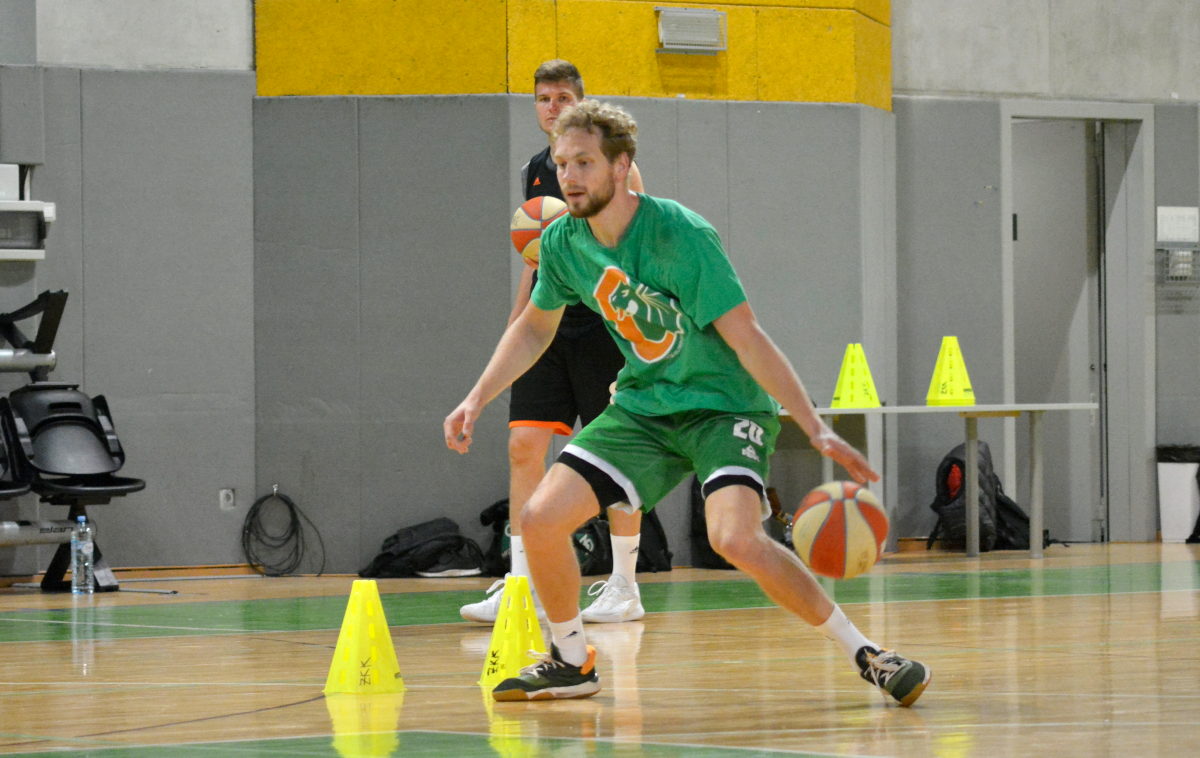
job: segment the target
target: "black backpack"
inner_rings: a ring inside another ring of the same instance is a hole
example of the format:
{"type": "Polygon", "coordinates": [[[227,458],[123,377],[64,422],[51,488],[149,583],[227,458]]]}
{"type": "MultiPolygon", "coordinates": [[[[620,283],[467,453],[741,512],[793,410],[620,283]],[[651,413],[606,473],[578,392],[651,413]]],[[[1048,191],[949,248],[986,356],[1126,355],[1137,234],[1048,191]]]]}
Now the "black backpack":
{"type": "Polygon", "coordinates": [[[571,536],[579,563],[582,576],[592,576],[611,573],[613,568],[613,556],[608,522],[599,515],[590,519],[571,536]]]}
{"type": "Polygon", "coordinates": [[[449,518],[442,517],[413,526],[401,528],[384,540],[379,554],[358,575],[363,578],[409,578],[418,576],[418,572],[427,570],[437,565],[447,553],[462,553],[467,561],[482,564],[483,553],[475,542],[461,535],[457,524],[449,518]]]}
{"type": "Polygon", "coordinates": [[[480,514],[480,523],[484,526],[490,526],[493,534],[490,544],[484,555],[482,568],[484,576],[503,577],[508,573],[511,565],[511,556],[509,514],[509,498],[504,498],[485,508],[480,514]]]}
{"type": "MultiPolygon", "coordinates": [[[[583,575],[590,576],[611,572],[613,564],[611,537],[605,515],[588,520],[574,535],[574,545],[583,575]]],[[[502,578],[511,568],[509,509],[509,500],[505,498],[491,505],[480,513],[480,523],[493,529],[493,538],[483,558],[483,574],[502,578]]],[[[665,531],[656,513],[652,511],[643,515],[636,572],[671,571],[673,554],[669,549],[665,531]]]]}
{"type": "Polygon", "coordinates": [[[1030,519],[1018,505],[1004,493],[999,478],[994,475],[994,481],[996,496],[996,539],[993,550],[1030,550],[1030,519]]]}
{"type": "MultiPolygon", "coordinates": [[[[939,465],[935,476],[936,496],[930,507],[938,514],[938,520],[927,542],[927,549],[940,537],[942,546],[949,550],[966,550],[966,518],[965,443],[957,446],[947,454],[939,465]]],[[[981,552],[992,551],[997,539],[997,509],[996,486],[998,479],[994,473],[990,449],[985,442],[979,441],[978,446],[979,513],[979,547],[981,552]]]]}
{"type": "Polygon", "coordinates": [[[656,511],[652,510],[642,516],[638,558],[636,571],[641,572],[648,572],[671,571],[673,554],[669,549],[665,530],[660,521],[656,511]]]}

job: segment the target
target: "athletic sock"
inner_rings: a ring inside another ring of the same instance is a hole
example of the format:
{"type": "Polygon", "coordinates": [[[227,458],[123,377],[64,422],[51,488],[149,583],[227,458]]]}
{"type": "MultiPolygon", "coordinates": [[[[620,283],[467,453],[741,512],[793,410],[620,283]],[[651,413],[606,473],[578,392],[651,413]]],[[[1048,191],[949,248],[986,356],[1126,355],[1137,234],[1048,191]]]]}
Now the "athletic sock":
{"type": "Polygon", "coordinates": [[[581,666],[587,661],[588,653],[581,613],[571,620],[561,623],[549,622],[553,643],[557,648],[563,661],[574,666],[581,666]]]}
{"type": "Polygon", "coordinates": [[[636,582],[636,568],[640,539],[640,535],[626,536],[611,535],[613,558],[613,570],[611,579],[619,576],[626,580],[628,585],[633,586],[636,582]]]}
{"type": "Polygon", "coordinates": [[[515,576],[521,576],[530,577],[530,573],[523,543],[522,537],[518,535],[512,535],[510,538],[511,560],[511,573],[515,576]]]}
{"type": "Polygon", "coordinates": [[[878,651],[879,647],[867,639],[849,620],[841,609],[836,604],[832,613],[826,622],[814,628],[824,636],[835,643],[858,670],[857,652],[864,647],[871,647],[878,651]]]}

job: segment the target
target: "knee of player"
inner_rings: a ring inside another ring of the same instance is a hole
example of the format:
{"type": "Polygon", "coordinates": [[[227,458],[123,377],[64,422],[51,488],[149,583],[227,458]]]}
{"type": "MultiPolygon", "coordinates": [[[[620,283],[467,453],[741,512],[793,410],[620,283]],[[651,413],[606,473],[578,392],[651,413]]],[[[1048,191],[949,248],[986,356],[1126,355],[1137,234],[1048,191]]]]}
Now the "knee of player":
{"type": "Polygon", "coordinates": [[[753,562],[761,547],[755,535],[731,529],[715,528],[710,528],[709,533],[710,542],[714,550],[731,563],[738,565],[753,562]]]}
{"type": "Polygon", "coordinates": [[[510,466],[519,467],[530,465],[543,466],[548,446],[542,442],[541,436],[516,433],[510,434],[508,449],[509,451],[510,466]]]}
{"type": "Polygon", "coordinates": [[[535,496],[521,510],[519,520],[522,536],[526,536],[544,531],[552,527],[555,523],[553,509],[548,507],[535,496]]]}

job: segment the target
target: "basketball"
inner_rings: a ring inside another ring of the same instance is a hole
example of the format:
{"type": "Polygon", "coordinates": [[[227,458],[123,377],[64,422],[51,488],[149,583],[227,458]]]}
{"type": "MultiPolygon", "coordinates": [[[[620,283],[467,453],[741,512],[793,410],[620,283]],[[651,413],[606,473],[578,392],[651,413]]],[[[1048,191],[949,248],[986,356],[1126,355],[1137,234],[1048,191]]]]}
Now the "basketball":
{"type": "Polygon", "coordinates": [[[817,574],[834,579],[852,578],[868,571],[879,559],[890,528],[886,513],[872,492],[854,482],[835,481],[824,484],[811,491],[802,501],[792,521],[794,548],[804,563],[817,574]]]}
{"type": "Polygon", "coordinates": [[[548,225],[567,211],[567,205],[562,201],[552,196],[534,197],[523,203],[513,216],[510,226],[510,234],[514,247],[526,260],[534,263],[538,262],[540,250],[540,235],[548,225]]]}

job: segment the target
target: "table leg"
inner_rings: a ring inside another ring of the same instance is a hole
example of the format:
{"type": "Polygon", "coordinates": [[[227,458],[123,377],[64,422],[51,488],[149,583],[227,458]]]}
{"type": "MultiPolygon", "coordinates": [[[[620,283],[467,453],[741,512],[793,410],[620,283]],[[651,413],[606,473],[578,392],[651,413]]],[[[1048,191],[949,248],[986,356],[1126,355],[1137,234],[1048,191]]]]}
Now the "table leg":
{"type": "Polygon", "coordinates": [[[1030,558],[1039,559],[1044,557],[1043,534],[1043,456],[1039,425],[1043,411],[1030,411],[1030,474],[1031,478],[1030,509],[1030,558]]]}
{"type": "Polygon", "coordinates": [[[974,558],[980,555],[979,508],[979,494],[977,419],[973,417],[966,417],[965,480],[966,556],[974,558]]]}

